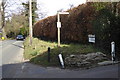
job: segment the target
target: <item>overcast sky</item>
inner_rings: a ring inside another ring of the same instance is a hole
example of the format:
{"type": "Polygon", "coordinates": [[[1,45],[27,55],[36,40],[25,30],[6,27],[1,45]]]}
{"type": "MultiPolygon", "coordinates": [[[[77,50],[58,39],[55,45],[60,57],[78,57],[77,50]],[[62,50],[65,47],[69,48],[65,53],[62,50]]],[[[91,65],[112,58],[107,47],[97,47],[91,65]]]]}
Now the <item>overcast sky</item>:
{"type": "MultiPolygon", "coordinates": [[[[46,12],[47,16],[45,17],[50,16],[52,16],[56,14],[58,10],[63,9],[65,11],[70,8],[70,4],[73,5],[75,6],[73,7],[75,7],[81,4],[86,2],[86,0],[37,0],[37,5],[38,3],[40,7],[38,7],[39,12],[41,9],[42,12],[46,12]]],[[[8,0],[10,3],[10,7],[7,7],[6,11],[6,15],[12,15],[12,13],[16,13],[17,14],[21,12],[19,11],[21,11],[23,7],[22,7],[21,3],[24,2],[29,1],[27,0],[8,0]]]]}
{"type": "MultiPolygon", "coordinates": [[[[37,0],[37,3],[40,4],[40,7],[38,7],[39,12],[41,9],[42,12],[46,12],[47,16],[45,17],[50,16],[52,16],[56,14],[58,10],[63,9],[65,11],[69,9],[71,4],[72,5],[75,7],[81,4],[86,3],[86,0],[37,0]]],[[[21,2],[25,2],[29,0],[7,0],[13,5],[9,7],[8,7],[6,12],[6,16],[7,15],[11,14],[12,15],[11,13],[17,13],[15,14],[21,13],[19,12],[23,9],[22,8],[21,2]]],[[[120,0],[112,0],[115,1],[120,1],[120,0]]],[[[101,0],[103,1],[105,0],[101,0]]]]}
{"type": "Polygon", "coordinates": [[[64,11],[70,8],[70,4],[74,5],[74,7],[75,7],[81,4],[86,2],[86,0],[37,0],[37,2],[43,5],[42,9],[43,8],[47,11],[47,15],[50,16],[55,15],[56,14],[58,10],[63,9],[64,11]]]}

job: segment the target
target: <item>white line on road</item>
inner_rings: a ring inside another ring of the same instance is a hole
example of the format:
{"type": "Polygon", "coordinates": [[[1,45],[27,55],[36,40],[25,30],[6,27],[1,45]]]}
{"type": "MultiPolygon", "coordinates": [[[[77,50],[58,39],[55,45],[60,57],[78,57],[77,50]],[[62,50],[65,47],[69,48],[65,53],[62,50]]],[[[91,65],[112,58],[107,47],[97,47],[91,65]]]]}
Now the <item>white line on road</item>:
{"type": "Polygon", "coordinates": [[[22,71],[25,67],[26,63],[23,63],[21,70],[22,68],[22,71]]]}

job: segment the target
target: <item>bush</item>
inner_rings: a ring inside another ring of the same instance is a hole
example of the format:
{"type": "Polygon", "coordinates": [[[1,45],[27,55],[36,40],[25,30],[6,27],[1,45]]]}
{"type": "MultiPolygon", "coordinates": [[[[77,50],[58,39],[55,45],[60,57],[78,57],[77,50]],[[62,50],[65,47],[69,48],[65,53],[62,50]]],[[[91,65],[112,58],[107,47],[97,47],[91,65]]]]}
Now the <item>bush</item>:
{"type": "MultiPolygon", "coordinates": [[[[87,43],[88,39],[87,41],[88,38],[87,35],[88,37],[88,34],[92,33],[92,25],[90,21],[92,21],[94,17],[94,15],[93,15],[95,12],[94,13],[95,9],[89,4],[84,4],[67,11],[71,14],[67,15],[60,15],[61,20],[62,24],[61,31],[61,41],[64,42],[74,42],[87,43]]],[[[39,37],[43,39],[52,40],[57,40],[57,25],[56,27],[57,23],[56,25],[57,21],[57,15],[53,16],[51,16],[45,19],[38,21],[34,26],[33,30],[33,34],[35,37],[39,37]]]]}
{"type": "Polygon", "coordinates": [[[110,56],[111,48],[111,42],[114,41],[116,45],[116,50],[115,48],[117,56],[119,56],[118,59],[120,56],[119,54],[120,50],[120,45],[119,47],[120,42],[118,36],[119,38],[120,32],[120,26],[119,28],[120,24],[120,15],[116,16],[116,11],[115,13],[111,11],[112,6],[111,8],[109,8],[105,7],[97,11],[97,14],[95,20],[93,20],[93,26],[94,32],[96,36],[96,46],[97,46],[104,49],[105,50],[109,53],[110,56]]]}

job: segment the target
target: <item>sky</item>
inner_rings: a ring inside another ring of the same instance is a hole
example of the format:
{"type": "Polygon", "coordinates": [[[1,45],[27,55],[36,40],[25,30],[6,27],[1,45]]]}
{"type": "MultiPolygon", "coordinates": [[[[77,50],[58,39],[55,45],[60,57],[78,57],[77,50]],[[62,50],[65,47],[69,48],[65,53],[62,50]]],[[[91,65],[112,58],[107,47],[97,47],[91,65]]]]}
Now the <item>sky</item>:
{"type": "MultiPolygon", "coordinates": [[[[45,17],[56,15],[57,11],[61,9],[63,9],[65,11],[69,9],[71,4],[72,5],[75,7],[86,2],[86,0],[37,0],[37,4],[39,4],[38,8],[38,12],[41,11],[41,12],[45,12],[47,15],[45,17]]],[[[6,8],[6,15],[11,15],[11,17],[13,13],[17,13],[15,14],[21,13],[19,12],[23,10],[23,8],[21,4],[22,2],[26,2],[29,0],[7,0],[9,1],[8,7],[9,5],[11,6],[6,8]]]]}
{"type": "MultiPolygon", "coordinates": [[[[72,5],[75,7],[76,7],[81,4],[86,3],[86,0],[37,0],[37,2],[40,6],[38,8],[38,12],[41,11],[46,13],[48,15],[45,17],[56,15],[58,10],[63,9],[65,11],[69,9],[71,4],[72,5]]],[[[8,7],[6,13],[6,15],[10,15],[8,14],[12,15],[12,13],[16,13],[16,14],[20,13],[23,9],[22,4],[21,6],[21,2],[25,2],[29,0],[8,0],[11,4],[13,6],[8,7]]],[[[115,1],[120,1],[120,0],[112,0],[115,1]]],[[[90,1],[92,0],[88,0],[90,1]]]]}
{"type": "Polygon", "coordinates": [[[70,8],[71,3],[73,6],[74,4],[74,8],[75,7],[81,4],[86,2],[86,0],[37,0],[37,2],[43,5],[42,9],[43,8],[47,11],[47,15],[50,16],[55,15],[56,14],[58,10],[63,9],[65,11],[70,8]]]}
{"type": "MultiPolygon", "coordinates": [[[[37,4],[39,4],[38,8],[38,12],[41,11],[41,12],[45,12],[47,15],[45,17],[56,15],[57,11],[61,9],[63,9],[65,11],[69,9],[71,4],[72,5],[75,7],[86,2],[86,0],[37,0],[37,4]]],[[[8,15],[12,16],[13,13],[17,14],[21,12],[23,9],[22,5],[20,4],[23,2],[29,1],[27,0],[8,0],[9,2],[8,6],[10,6],[6,8],[6,14],[4,15],[10,16],[8,15]]]]}

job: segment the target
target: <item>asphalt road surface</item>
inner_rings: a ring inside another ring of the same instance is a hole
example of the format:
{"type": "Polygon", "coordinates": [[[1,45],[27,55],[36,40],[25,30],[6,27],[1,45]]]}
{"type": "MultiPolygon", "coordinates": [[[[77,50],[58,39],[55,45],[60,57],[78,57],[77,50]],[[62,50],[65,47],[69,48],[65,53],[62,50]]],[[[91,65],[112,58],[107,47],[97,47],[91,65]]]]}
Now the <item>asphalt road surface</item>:
{"type": "Polygon", "coordinates": [[[2,49],[1,48],[0,51],[2,50],[2,53],[1,52],[0,55],[2,54],[2,66],[1,65],[0,68],[2,67],[2,76],[4,78],[118,78],[118,72],[119,68],[118,64],[106,66],[97,67],[85,70],[76,69],[74,70],[62,69],[55,67],[43,67],[39,65],[35,65],[23,60],[23,50],[24,52],[23,45],[23,41],[10,40],[4,41],[2,43],[2,49]]]}
{"type": "Polygon", "coordinates": [[[18,70],[16,69],[18,69],[22,66],[20,64],[15,66],[11,65],[14,64],[21,63],[23,59],[23,50],[24,52],[23,45],[23,41],[10,40],[6,40],[2,42],[2,77],[5,78],[10,78],[15,77],[15,75],[18,70]]]}
{"type": "Polygon", "coordinates": [[[2,64],[2,41],[0,41],[0,80],[2,77],[2,66],[1,68],[2,64]]]}

